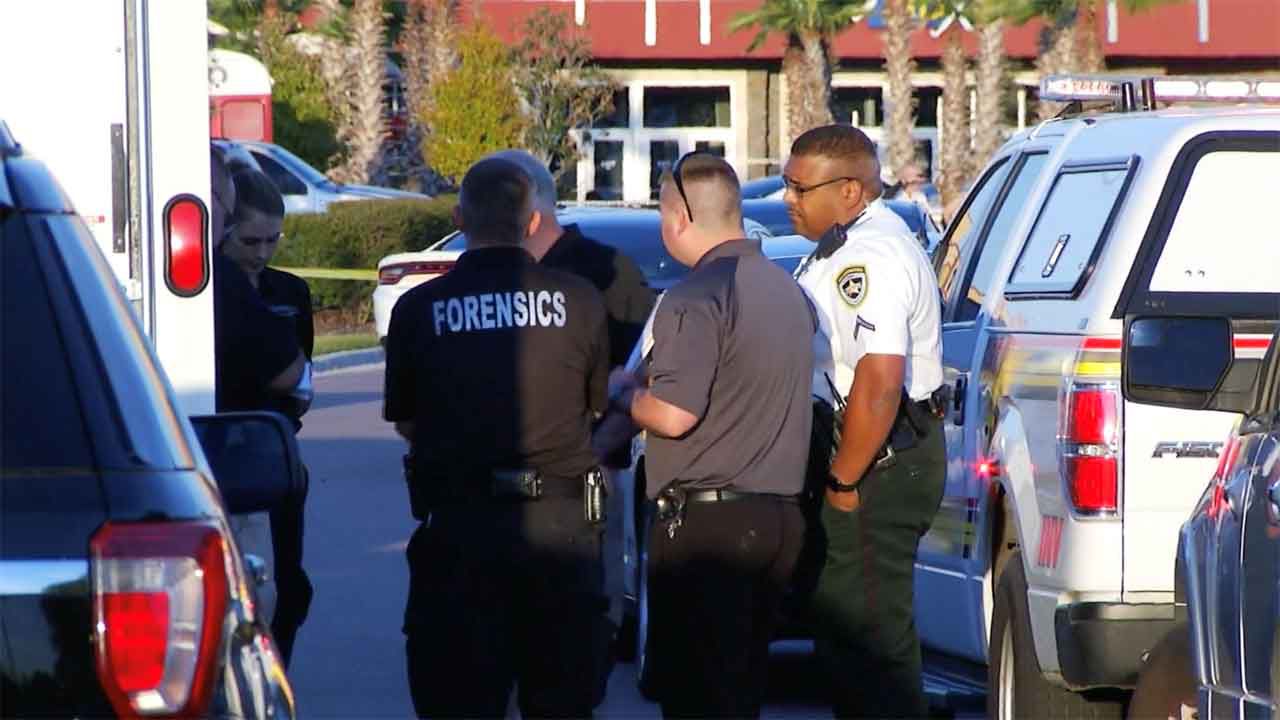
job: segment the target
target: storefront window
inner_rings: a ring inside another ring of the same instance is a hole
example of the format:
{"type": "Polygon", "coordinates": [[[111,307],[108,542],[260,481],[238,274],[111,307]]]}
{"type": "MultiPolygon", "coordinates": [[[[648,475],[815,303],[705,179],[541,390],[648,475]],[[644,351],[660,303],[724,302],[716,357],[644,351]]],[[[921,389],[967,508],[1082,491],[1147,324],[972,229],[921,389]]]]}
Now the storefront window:
{"type": "Polygon", "coordinates": [[[598,128],[628,128],[630,123],[629,112],[629,89],[622,88],[614,91],[613,96],[613,108],[609,114],[594,121],[591,126],[598,128]]]}
{"type": "Polygon", "coordinates": [[[706,152],[722,158],[726,157],[726,148],[724,142],[716,141],[698,141],[695,145],[695,150],[699,152],[706,152]]]}
{"type": "Polygon", "coordinates": [[[587,200],[621,200],[623,196],[623,143],[619,141],[596,141],[593,146],[594,162],[594,188],[587,200]]]}
{"type": "Polygon", "coordinates": [[[731,127],[730,88],[724,87],[645,87],[644,92],[644,126],[651,128],[696,127],[731,127]]]}
{"type": "Polygon", "coordinates": [[[832,89],[832,103],[835,122],[843,124],[851,124],[858,127],[879,127],[883,125],[883,90],[878,87],[837,87],[832,89]]]}
{"type": "Polygon", "coordinates": [[[913,96],[916,102],[916,127],[938,127],[938,104],[942,94],[941,88],[935,87],[919,87],[914,89],[913,96]]]}
{"type": "Polygon", "coordinates": [[[651,199],[657,199],[664,174],[673,168],[680,155],[679,142],[674,140],[658,140],[650,142],[650,177],[651,199]]]}

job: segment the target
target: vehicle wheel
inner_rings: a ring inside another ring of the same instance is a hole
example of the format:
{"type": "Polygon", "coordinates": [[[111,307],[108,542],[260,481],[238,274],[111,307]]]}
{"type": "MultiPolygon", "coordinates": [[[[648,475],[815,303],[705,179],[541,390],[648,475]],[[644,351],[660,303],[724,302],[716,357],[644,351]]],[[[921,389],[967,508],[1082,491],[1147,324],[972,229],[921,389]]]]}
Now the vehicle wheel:
{"type": "Polygon", "coordinates": [[[1189,629],[1186,624],[1180,624],[1160,641],[1151,651],[1141,672],[1127,715],[1129,719],[1152,718],[1163,720],[1170,718],[1177,720],[1185,716],[1184,709],[1195,710],[1197,705],[1197,686],[1192,667],[1189,629]]]}
{"type": "Polygon", "coordinates": [[[1122,717],[1123,704],[1113,700],[1095,700],[1048,682],[1041,673],[1035,651],[1027,604],[1027,586],[1020,551],[1010,555],[998,583],[995,600],[989,649],[989,657],[987,714],[990,720],[1012,720],[1016,718],[1101,720],[1122,717]]]}

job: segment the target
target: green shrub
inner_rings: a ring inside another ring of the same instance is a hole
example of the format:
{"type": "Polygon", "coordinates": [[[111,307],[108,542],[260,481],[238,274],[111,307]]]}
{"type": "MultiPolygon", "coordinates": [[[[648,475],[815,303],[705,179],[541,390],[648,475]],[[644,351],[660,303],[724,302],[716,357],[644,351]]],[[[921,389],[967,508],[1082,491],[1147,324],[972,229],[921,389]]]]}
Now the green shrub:
{"type": "MultiPolygon", "coordinates": [[[[325,214],[297,214],[285,216],[284,238],[272,264],[283,267],[308,268],[375,269],[379,260],[388,254],[423,250],[453,230],[452,210],[456,202],[456,195],[445,195],[429,200],[371,200],[334,203],[325,214]]],[[[336,280],[307,278],[316,309],[339,309],[349,312],[360,321],[368,319],[371,307],[371,293],[377,281],[336,280]]]]}

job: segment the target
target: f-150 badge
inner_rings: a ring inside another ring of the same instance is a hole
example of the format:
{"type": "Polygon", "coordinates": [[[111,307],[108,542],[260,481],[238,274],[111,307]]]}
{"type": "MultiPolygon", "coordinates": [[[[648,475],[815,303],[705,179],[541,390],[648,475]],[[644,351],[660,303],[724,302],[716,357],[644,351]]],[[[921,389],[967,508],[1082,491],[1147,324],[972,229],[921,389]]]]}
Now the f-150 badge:
{"type": "Polygon", "coordinates": [[[1155,447],[1152,458],[1166,458],[1171,456],[1176,459],[1193,458],[1218,458],[1221,449],[1225,443],[1221,442],[1191,441],[1160,441],[1155,447]]]}

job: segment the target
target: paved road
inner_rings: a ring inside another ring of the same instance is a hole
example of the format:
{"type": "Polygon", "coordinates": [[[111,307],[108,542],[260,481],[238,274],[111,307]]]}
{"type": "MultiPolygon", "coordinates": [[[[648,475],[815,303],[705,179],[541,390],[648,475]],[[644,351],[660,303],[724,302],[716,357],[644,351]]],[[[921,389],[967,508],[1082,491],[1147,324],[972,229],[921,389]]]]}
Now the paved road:
{"type": "MultiPolygon", "coordinates": [[[[338,371],[317,377],[317,398],[300,436],[303,457],[310,469],[312,481],[307,510],[305,563],[316,590],[308,621],[299,634],[290,673],[302,717],[360,718],[411,717],[412,711],[404,669],[403,637],[399,631],[408,582],[403,550],[413,527],[399,465],[405,445],[381,418],[382,368],[378,366],[338,371]]],[[[766,718],[830,718],[830,712],[818,702],[812,682],[811,656],[806,643],[777,643],[766,718]]],[[[658,718],[661,712],[637,693],[632,665],[618,665],[611,678],[607,700],[597,713],[602,718],[658,718]]]]}

